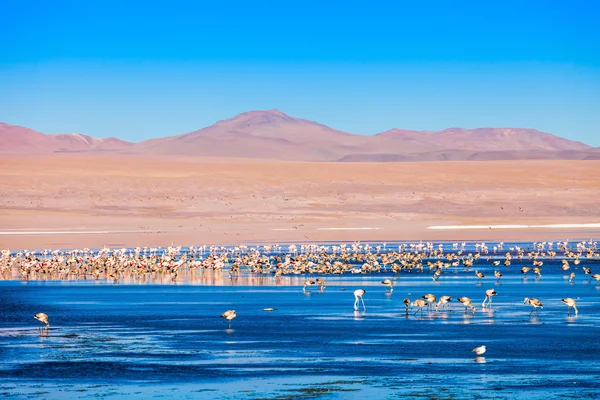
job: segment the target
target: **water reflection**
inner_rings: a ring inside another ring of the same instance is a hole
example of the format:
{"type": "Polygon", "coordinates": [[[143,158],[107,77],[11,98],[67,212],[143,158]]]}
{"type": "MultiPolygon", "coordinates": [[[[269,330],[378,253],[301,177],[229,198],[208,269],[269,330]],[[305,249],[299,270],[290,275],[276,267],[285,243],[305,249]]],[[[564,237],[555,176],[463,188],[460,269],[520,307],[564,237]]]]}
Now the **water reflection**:
{"type": "Polygon", "coordinates": [[[486,363],[486,361],[485,357],[481,356],[479,356],[474,359],[475,364],[476,363],[478,363],[482,364],[486,363]]]}
{"type": "Polygon", "coordinates": [[[366,316],[366,311],[354,311],[354,320],[360,321],[358,320],[364,320],[365,314],[366,316]]]}
{"type": "Polygon", "coordinates": [[[541,322],[538,314],[533,314],[531,315],[530,316],[530,323],[533,324],[541,324],[541,322]]]}
{"type": "Polygon", "coordinates": [[[570,315],[565,318],[565,319],[567,323],[574,323],[577,319],[578,316],[576,315],[570,315]]]}

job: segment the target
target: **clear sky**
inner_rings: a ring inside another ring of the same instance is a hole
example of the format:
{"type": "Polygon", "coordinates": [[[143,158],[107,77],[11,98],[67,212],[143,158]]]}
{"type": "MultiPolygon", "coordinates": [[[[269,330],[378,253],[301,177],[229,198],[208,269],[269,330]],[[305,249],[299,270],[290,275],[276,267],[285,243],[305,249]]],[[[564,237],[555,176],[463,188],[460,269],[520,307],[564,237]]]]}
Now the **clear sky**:
{"type": "Polygon", "coordinates": [[[538,129],[600,147],[600,1],[424,1],[336,1],[332,0],[274,1],[114,1],[8,0],[0,3],[0,121],[25,126],[47,133],[82,133],[98,137],[116,136],[131,141],[190,132],[245,111],[275,108],[293,116],[314,120],[340,130],[368,135],[393,128],[436,130],[452,127],[522,127],[538,129]]]}

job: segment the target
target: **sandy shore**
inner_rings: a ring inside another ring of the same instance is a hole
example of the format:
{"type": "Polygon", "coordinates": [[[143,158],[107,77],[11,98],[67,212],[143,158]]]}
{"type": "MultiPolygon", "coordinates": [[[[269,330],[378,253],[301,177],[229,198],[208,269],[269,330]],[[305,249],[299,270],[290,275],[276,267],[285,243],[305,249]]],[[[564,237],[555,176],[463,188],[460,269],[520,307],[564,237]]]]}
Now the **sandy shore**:
{"type": "Polygon", "coordinates": [[[577,226],[600,223],[600,173],[600,161],[523,161],[388,163],[310,163],[225,159],[150,158],[107,155],[62,154],[42,157],[0,157],[0,248],[56,248],[61,247],[138,246],[261,243],[265,242],[401,240],[549,240],[600,237],[600,225],[577,226]],[[433,226],[456,226],[444,229],[428,229],[433,226]],[[482,228],[463,229],[468,225],[478,225],[482,228]],[[546,225],[573,224],[565,227],[546,225]],[[517,229],[509,225],[527,225],[517,229]]]}

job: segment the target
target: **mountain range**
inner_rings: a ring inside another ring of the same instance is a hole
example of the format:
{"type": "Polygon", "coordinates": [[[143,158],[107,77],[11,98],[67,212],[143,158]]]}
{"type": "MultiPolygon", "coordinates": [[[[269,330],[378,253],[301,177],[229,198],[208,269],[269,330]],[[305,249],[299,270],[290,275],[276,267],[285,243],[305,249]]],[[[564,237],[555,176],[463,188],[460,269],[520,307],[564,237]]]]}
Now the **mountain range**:
{"type": "Polygon", "coordinates": [[[548,159],[600,159],[600,149],[533,129],[515,128],[484,128],[472,129],[452,128],[439,131],[418,131],[393,129],[373,135],[359,135],[336,130],[313,121],[292,117],[278,110],[246,112],[190,133],[147,140],[137,143],[127,142],[113,137],[104,139],[95,138],[81,134],[58,134],[48,135],[23,127],[0,123],[0,153],[37,154],[64,152],[116,153],[123,154],[232,157],[302,161],[382,162],[393,161],[548,159]]]}

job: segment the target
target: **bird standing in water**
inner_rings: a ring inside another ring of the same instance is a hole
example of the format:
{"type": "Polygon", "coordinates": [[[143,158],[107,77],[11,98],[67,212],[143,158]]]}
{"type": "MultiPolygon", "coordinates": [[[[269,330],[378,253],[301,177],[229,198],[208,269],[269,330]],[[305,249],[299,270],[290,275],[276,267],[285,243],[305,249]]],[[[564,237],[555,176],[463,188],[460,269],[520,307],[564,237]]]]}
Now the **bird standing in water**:
{"type": "Polygon", "coordinates": [[[437,313],[437,299],[435,295],[431,294],[425,294],[427,295],[423,295],[422,298],[427,301],[427,308],[430,312],[432,305],[435,306],[435,310],[437,313]]]}
{"type": "Polygon", "coordinates": [[[386,279],[381,282],[381,283],[386,286],[386,293],[388,290],[391,294],[393,291],[393,281],[389,279],[386,279]]]}
{"type": "Polygon", "coordinates": [[[235,310],[228,310],[221,314],[221,318],[224,318],[228,320],[229,324],[229,329],[231,329],[231,321],[237,316],[235,310]]]}
{"type": "Polygon", "coordinates": [[[467,307],[469,307],[471,308],[473,313],[475,313],[476,310],[472,303],[471,299],[467,297],[461,297],[457,299],[459,302],[465,306],[465,312],[467,311],[467,307]]]}
{"type": "Polygon", "coordinates": [[[35,315],[34,314],[34,318],[42,323],[44,323],[46,326],[46,330],[50,329],[49,328],[49,324],[48,315],[47,315],[44,313],[39,313],[35,315]]]}
{"type": "Polygon", "coordinates": [[[537,308],[542,308],[543,310],[543,305],[538,299],[534,298],[525,298],[524,300],[524,304],[528,304],[532,306],[532,311],[531,309],[530,316],[534,309],[537,313],[538,312],[537,308]]]}
{"type": "Polygon", "coordinates": [[[409,298],[405,298],[403,301],[403,303],[405,306],[406,310],[406,314],[408,315],[410,304],[411,303],[409,298]]]}
{"type": "Polygon", "coordinates": [[[316,284],[316,282],[310,279],[306,279],[308,280],[305,280],[303,288],[303,292],[306,292],[306,288],[316,284]]]}
{"type": "Polygon", "coordinates": [[[421,311],[421,316],[423,311],[423,307],[428,303],[423,299],[417,299],[412,303],[411,307],[414,306],[418,307],[417,311],[413,314],[419,313],[417,312],[421,311]]]}
{"type": "Polygon", "coordinates": [[[363,296],[366,292],[366,291],[362,289],[358,289],[354,291],[355,301],[354,306],[354,310],[357,311],[359,310],[359,300],[361,301],[364,309],[364,311],[366,311],[366,307],[364,303],[363,296]]]}
{"type": "Polygon", "coordinates": [[[443,309],[449,307],[449,302],[451,301],[452,297],[450,296],[442,296],[439,298],[438,307],[438,308],[443,309]]]}
{"type": "Polygon", "coordinates": [[[576,317],[578,315],[578,311],[577,307],[576,302],[574,299],[570,298],[565,298],[561,300],[564,304],[568,306],[568,315],[570,315],[571,309],[572,308],[574,309],[576,317]]]}
{"type": "Polygon", "coordinates": [[[316,284],[319,285],[319,289],[322,291],[324,290],[326,286],[325,282],[323,278],[317,278],[316,280],[316,284]]]}
{"type": "Polygon", "coordinates": [[[484,345],[477,347],[471,351],[473,352],[478,356],[479,356],[483,355],[486,351],[486,346],[484,345]]]}
{"type": "Polygon", "coordinates": [[[494,290],[496,289],[490,289],[486,290],[486,296],[482,304],[482,308],[486,308],[486,300],[487,302],[487,306],[491,306],[492,302],[492,297],[496,296],[497,294],[498,293],[494,290]]]}

